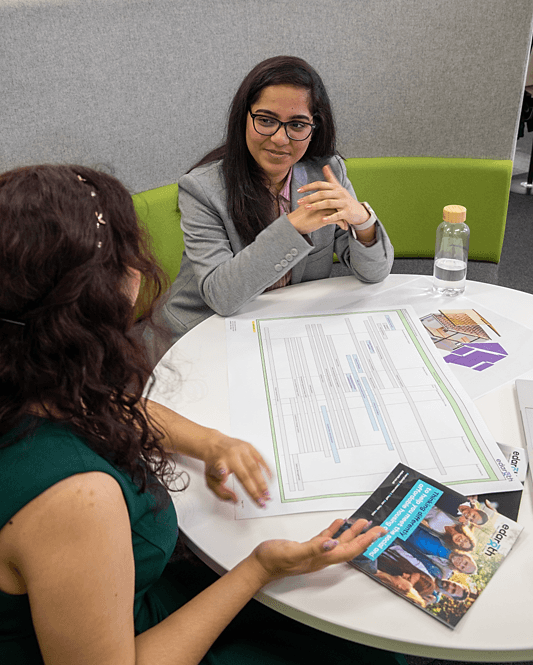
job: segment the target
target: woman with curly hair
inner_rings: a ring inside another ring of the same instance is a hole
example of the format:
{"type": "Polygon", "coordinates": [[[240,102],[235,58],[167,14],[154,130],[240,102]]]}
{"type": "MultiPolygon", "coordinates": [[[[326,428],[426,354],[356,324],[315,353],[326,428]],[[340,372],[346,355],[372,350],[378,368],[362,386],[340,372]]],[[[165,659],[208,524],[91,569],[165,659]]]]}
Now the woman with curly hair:
{"type": "Polygon", "coordinates": [[[167,490],[174,476],[170,452],[193,456],[205,462],[207,483],[221,499],[237,500],[225,482],[233,472],[253,499],[263,507],[268,496],[265,463],[251,445],[200,426],[142,397],[149,370],[130,331],[141,275],[155,296],[162,290],[159,274],[148,254],[128,192],[114,177],[79,166],[41,166],[23,167],[0,176],[0,492],[0,662],[4,665],[107,665],[193,663],[296,662],[295,655],[309,649],[340,662],[375,662],[376,655],[386,662],[389,655],[319,633],[266,609],[248,606],[236,622],[229,623],[263,586],[274,579],[313,571],[353,558],[384,532],[377,527],[361,535],[363,520],[334,540],[341,519],[304,544],[281,540],[261,544],[244,560],[219,580],[168,563],[177,539],[177,517],[167,490]]]}

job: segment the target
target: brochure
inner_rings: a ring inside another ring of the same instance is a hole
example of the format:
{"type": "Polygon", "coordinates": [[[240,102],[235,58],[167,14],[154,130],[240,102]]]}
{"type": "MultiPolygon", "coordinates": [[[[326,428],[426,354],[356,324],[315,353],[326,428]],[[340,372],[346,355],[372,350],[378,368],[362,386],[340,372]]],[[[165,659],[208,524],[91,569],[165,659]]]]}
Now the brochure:
{"type": "MultiPolygon", "coordinates": [[[[515,490],[516,491],[480,494],[467,496],[472,507],[475,508],[494,510],[505,516],[510,518],[516,521],[518,517],[523,490],[515,490]]],[[[510,470],[509,475],[518,479],[523,485],[527,473],[528,463],[527,451],[519,447],[498,443],[498,445],[504,456],[510,470]]]]}
{"type": "Polygon", "coordinates": [[[517,479],[524,483],[527,474],[528,464],[528,457],[527,450],[521,447],[511,446],[498,442],[498,445],[507,462],[507,464],[514,475],[517,479]]]}
{"type": "Polygon", "coordinates": [[[399,463],[381,485],[347,521],[337,535],[362,517],[370,522],[369,527],[379,525],[387,528],[388,532],[376,541],[363,553],[349,563],[417,606],[449,627],[454,628],[482,592],[516,541],[522,529],[515,521],[492,509],[490,503],[473,507],[468,498],[416,471],[399,463]]]}

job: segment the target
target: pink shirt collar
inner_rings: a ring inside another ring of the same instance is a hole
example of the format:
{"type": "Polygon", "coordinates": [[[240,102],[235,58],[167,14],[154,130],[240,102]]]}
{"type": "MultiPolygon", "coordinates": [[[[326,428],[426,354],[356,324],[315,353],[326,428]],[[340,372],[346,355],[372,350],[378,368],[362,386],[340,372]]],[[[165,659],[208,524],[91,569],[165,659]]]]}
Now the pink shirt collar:
{"type": "Polygon", "coordinates": [[[283,189],[279,192],[278,198],[280,205],[284,212],[290,212],[290,188],[292,176],[292,166],[289,172],[285,183],[283,189]]]}

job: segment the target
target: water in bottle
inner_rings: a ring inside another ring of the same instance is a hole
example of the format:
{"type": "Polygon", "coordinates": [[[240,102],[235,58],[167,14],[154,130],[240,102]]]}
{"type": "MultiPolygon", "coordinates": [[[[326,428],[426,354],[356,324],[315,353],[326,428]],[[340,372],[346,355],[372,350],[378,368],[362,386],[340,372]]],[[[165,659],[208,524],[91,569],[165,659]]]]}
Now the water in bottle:
{"type": "Polygon", "coordinates": [[[452,296],[461,294],[465,291],[470,231],[465,222],[466,216],[466,208],[458,205],[450,205],[443,208],[443,221],[438,227],[436,237],[434,269],[433,274],[433,291],[438,294],[452,296]]]}

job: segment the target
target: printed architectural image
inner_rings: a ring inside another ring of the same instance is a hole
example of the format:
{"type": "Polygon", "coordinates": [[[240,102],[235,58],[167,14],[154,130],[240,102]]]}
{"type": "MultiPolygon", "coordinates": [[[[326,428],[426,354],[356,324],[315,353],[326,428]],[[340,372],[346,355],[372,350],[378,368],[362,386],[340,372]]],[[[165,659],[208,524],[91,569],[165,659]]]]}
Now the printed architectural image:
{"type": "Polygon", "coordinates": [[[476,371],[483,371],[491,367],[497,362],[507,356],[505,349],[498,343],[493,341],[491,335],[500,336],[496,329],[483,317],[473,309],[463,310],[441,310],[437,313],[432,313],[421,318],[422,323],[430,335],[437,348],[451,352],[443,359],[448,363],[460,365],[470,368],[476,371]]]}

